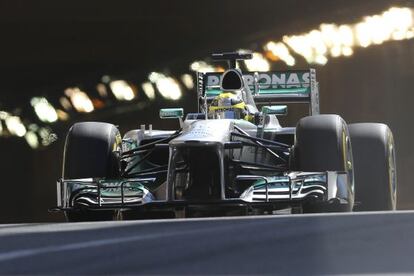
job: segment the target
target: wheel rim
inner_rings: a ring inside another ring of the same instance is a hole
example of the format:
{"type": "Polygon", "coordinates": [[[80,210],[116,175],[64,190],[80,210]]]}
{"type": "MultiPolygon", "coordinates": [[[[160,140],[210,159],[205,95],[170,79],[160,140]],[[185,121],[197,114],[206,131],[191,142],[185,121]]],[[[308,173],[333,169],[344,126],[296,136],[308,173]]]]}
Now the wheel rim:
{"type": "Polygon", "coordinates": [[[392,136],[390,136],[388,145],[388,153],[389,151],[388,157],[388,161],[389,167],[388,165],[389,173],[388,171],[389,176],[390,190],[390,200],[392,210],[396,210],[397,194],[397,179],[395,161],[396,163],[394,143],[392,136]]]}

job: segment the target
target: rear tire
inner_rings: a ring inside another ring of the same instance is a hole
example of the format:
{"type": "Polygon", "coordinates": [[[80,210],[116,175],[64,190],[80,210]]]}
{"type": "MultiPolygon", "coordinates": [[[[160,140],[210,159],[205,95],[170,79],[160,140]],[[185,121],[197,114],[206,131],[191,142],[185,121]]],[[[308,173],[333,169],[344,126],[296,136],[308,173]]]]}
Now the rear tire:
{"type": "Polygon", "coordinates": [[[378,123],[359,123],[349,125],[349,129],[353,147],[353,152],[355,168],[355,179],[356,183],[355,192],[356,201],[361,204],[355,207],[360,211],[369,211],[396,210],[397,197],[396,192],[397,186],[395,152],[395,147],[392,133],[387,125],[378,123]]]}
{"type": "Polygon", "coordinates": [[[340,204],[337,202],[333,202],[328,205],[322,202],[311,202],[304,204],[303,208],[304,212],[348,211],[352,211],[353,205],[353,191],[354,183],[352,149],[347,124],[339,115],[328,115],[320,115],[304,117],[297,123],[294,151],[294,155],[293,168],[298,171],[313,172],[338,171],[347,172],[348,176],[348,183],[349,191],[348,195],[349,201],[345,204],[340,204]]]}
{"type": "MultiPolygon", "coordinates": [[[[121,174],[121,169],[119,159],[119,153],[121,149],[121,137],[117,128],[112,124],[97,122],[83,122],[74,124],[67,134],[64,152],[63,179],[100,178],[119,178],[121,174]]],[[[113,212],[96,212],[84,210],[65,211],[65,215],[68,221],[84,221],[109,220],[113,220],[113,212]]]]}

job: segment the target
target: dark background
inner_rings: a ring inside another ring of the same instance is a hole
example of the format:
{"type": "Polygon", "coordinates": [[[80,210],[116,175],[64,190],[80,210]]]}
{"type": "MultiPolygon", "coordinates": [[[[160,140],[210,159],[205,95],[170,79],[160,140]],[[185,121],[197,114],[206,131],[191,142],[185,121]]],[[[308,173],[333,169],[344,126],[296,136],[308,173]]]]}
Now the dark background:
{"type": "MultiPolygon", "coordinates": [[[[305,32],[318,27],[320,23],[355,23],[366,15],[378,14],[392,6],[413,6],[412,1],[352,0],[330,0],[249,1],[245,0],[229,1],[84,1],[77,3],[69,1],[10,1],[0,0],[0,109],[14,110],[28,116],[27,107],[31,97],[43,95],[52,101],[57,100],[67,86],[93,87],[103,75],[118,76],[140,83],[145,80],[151,71],[160,71],[178,75],[189,71],[188,66],[192,61],[205,58],[212,52],[245,48],[257,50],[269,39],[280,40],[283,35],[305,32]]],[[[367,121],[387,123],[393,131],[397,149],[398,191],[398,208],[409,209],[414,207],[414,189],[410,170],[414,167],[414,154],[412,117],[414,65],[414,40],[386,42],[382,45],[355,49],[354,55],[348,58],[331,58],[325,66],[315,66],[320,84],[321,113],[338,113],[349,123],[367,121]]],[[[0,222],[20,222],[62,220],[62,215],[48,214],[47,209],[55,205],[55,181],[60,177],[62,154],[65,133],[74,121],[97,120],[110,122],[120,126],[123,132],[144,123],[153,123],[155,128],[167,127],[174,128],[177,124],[158,120],[157,116],[159,107],[183,106],[186,111],[195,111],[196,96],[194,91],[187,91],[179,102],[161,100],[135,108],[127,112],[118,112],[115,108],[101,112],[81,116],[77,115],[68,123],[58,123],[52,126],[60,139],[49,147],[39,150],[32,150],[22,138],[0,138],[0,222]]],[[[310,67],[303,60],[297,58],[297,69],[310,67]]],[[[273,69],[287,69],[281,62],[274,64],[273,69]]]]}

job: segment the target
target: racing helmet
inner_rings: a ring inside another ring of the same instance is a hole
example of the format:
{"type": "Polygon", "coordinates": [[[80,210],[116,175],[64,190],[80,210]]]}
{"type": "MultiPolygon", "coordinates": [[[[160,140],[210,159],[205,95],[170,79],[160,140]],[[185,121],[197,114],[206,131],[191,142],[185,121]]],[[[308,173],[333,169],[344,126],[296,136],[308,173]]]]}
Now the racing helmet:
{"type": "Polygon", "coordinates": [[[233,93],[228,92],[221,93],[213,99],[209,107],[209,117],[213,119],[244,119],[247,115],[246,104],[241,97],[233,93]]]}

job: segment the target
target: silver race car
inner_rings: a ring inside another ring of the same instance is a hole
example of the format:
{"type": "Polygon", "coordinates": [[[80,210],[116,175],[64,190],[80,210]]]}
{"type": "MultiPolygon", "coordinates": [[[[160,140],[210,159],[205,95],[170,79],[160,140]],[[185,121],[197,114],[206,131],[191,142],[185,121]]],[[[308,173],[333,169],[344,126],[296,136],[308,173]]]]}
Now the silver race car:
{"type": "Polygon", "coordinates": [[[236,61],[251,58],[251,54],[234,53],[212,54],[212,59],[229,61],[229,69],[223,73],[197,73],[198,113],[189,113],[184,117],[183,108],[160,109],[160,117],[178,119],[180,127],[175,131],[146,129],[142,128],[129,131],[123,137],[112,123],[88,122],[77,123],[68,131],[64,152],[63,175],[57,183],[57,210],[64,211],[68,221],[235,215],[318,212],[364,210],[392,210],[396,208],[396,181],[395,150],[393,136],[387,125],[378,123],[347,124],[339,115],[319,115],[318,87],[315,70],[268,72],[242,72],[236,68],[236,61]],[[309,116],[300,119],[295,127],[282,127],[279,123],[278,116],[286,115],[289,103],[304,103],[309,105],[309,116]]]}

